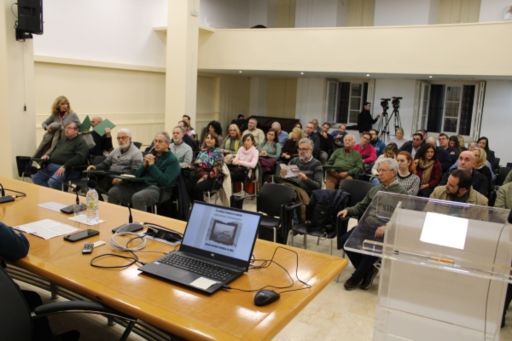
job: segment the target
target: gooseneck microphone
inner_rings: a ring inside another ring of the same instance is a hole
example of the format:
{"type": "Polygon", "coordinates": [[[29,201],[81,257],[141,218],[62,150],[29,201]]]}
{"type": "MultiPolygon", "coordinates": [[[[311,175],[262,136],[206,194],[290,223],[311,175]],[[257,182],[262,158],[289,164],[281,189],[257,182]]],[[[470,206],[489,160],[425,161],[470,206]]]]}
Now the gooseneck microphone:
{"type": "Polygon", "coordinates": [[[2,184],[0,184],[1,197],[0,198],[0,203],[4,203],[11,202],[15,200],[15,197],[13,196],[5,196],[5,190],[2,184]]]}
{"type": "Polygon", "coordinates": [[[71,184],[70,186],[75,194],[75,204],[69,205],[60,209],[61,212],[67,214],[71,214],[80,212],[85,210],[86,209],[86,205],[84,204],[80,204],[79,193],[81,187],[78,185],[71,184]]]}
{"type": "Polygon", "coordinates": [[[131,204],[128,204],[129,217],[128,218],[128,224],[123,224],[113,229],[112,228],[112,233],[125,232],[135,232],[139,231],[143,229],[143,224],[137,223],[133,223],[133,218],[131,208],[131,204]]]}

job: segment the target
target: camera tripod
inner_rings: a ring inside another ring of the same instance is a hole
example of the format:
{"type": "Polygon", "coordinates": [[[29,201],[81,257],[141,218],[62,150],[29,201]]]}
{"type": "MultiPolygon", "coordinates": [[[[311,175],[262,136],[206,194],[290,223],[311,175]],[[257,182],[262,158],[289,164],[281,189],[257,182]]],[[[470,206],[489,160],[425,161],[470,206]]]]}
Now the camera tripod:
{"type": "Polygon", "coordinates": [[[400,127],[401,129],[401,121],[399,112],[398,107],[394,107],[392,112],[388,117],[388,115],[385,108],[382,114],[381,126],[383,125],[382,129],[380,129],[380,136],[384,143],[387,143],[389,138],[389,124],[393,118],[394,120],[394,126],[395,130],[400,127]]]}

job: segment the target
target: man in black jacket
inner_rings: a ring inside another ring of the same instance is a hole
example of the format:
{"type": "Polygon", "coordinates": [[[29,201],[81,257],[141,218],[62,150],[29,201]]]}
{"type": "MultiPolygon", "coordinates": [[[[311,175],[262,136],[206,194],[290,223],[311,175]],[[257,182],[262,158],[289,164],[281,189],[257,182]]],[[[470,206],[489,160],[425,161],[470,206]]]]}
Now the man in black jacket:
{"type": "Polygon", "coordinates": [[[358,115],[358,118],[357,123],[359,132],[362,133],[371,129],[372,129],[373,124],[376,123],[380,116],[379,114],[376,118],[373,118],[370,112],[370,108],[371,104],[370,102],[365,102],[363,108],[362,112],[358,115]]]}

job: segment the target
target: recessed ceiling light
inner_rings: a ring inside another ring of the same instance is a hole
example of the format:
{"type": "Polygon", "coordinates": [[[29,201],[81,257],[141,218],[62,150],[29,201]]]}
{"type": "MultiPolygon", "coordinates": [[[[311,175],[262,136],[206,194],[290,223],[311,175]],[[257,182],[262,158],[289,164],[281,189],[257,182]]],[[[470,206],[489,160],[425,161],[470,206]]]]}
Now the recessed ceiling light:
{"type": "Polygon", "coordinates": [[[429,75],[428,78],[431,79],[434,77],[431,75],[429,75]]]}
{"type": "Polygon", "coordinates": [[[238,74],[242,74],[243,72],[244,71],[240,70],[239,69],[238,74]]]}
{"type": "Polygon", "coordinates": [[[370,77],[370,74],[368,73],[367,72],[366,77],[370,77]]]}
{"type": "Polygon", "coordinates": [[[300,75],[303,76],[304,74],[304,72],[300,72],[300,75]]]}

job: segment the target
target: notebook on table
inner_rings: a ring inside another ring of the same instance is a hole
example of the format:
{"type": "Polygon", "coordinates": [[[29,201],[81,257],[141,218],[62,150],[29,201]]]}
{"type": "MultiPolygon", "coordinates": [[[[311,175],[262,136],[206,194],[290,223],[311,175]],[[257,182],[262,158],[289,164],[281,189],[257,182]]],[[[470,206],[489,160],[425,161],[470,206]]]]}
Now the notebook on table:
{"type": "Polygon", "coordinates": [[[258,228],[261,216],[256,213],[199,202],[194,202],[189,219],[186,226],[180,250],[171,252],[154,262],[147,264],[138,269],[144,273],[173,282],[210,294],[215,292],[247,271],[249,266],[257,235],[258,228]]]}

